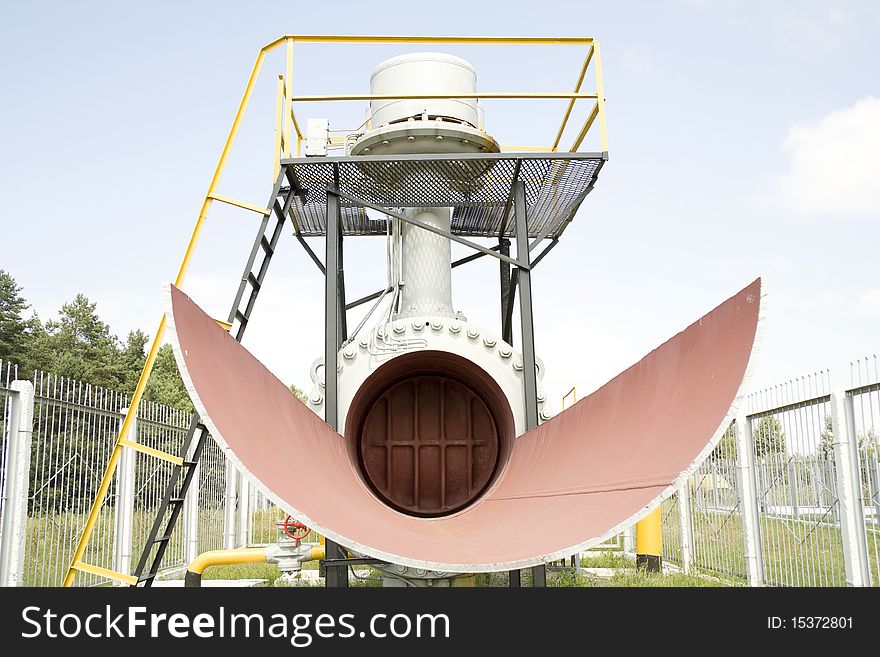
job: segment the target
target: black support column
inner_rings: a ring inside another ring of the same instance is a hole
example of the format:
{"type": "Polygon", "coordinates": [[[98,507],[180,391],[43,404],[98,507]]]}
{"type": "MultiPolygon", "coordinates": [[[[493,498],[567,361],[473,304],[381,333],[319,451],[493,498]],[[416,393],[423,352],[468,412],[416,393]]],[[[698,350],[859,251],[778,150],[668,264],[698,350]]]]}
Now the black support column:
{"type": "MultiPolygon", "coordinates": [[[[524,266],[518,267],[517,281],[519,292],[523,369],[523,373],[526,431],[533,429],[538,425],[537,380],[533,317],[528,228],[526,210],[525,187],[523,181],[517,180],[514,183],[514,209],[516,229],[517,260],[524,266]]],[[[533,587],[546,587],[546,565],[532,567],[533,587]]]]}
{"type": "MultiPolygon", "coordinates": [[[[338,429],[338,390],[337,355],[344,339],[345,323],[345,310],[344,295],[341,221],[338,196],[334,193],[336,189],[328,189],[326,213],[325,292],[325,346],[324,353],[325,393],[324,398],[325,420],[333,429],[338,429]]],[[[348,587],[348,566],[331,565],[333,560],[347,557],[342,547],[327,538],[325,544],[325,558],[328,562],[325,569],[326,587],[348,587]]]]}
{"type": "MultiPolygon", "coordinates": [[[[502,332],[502,339],[509,344],[513,342],[511,318],[508,313],[508,307],[512,307],[510,298],[511,290],[511,265],[504,261],[499,261],[500,275],[500,309],[502,332]]],[[[509,588],[521,588],[521,570],[510,570],[509,575],[509,588]]],[[[499,239],[498,247],[500,253],[506,256],[510,256],[510,241],[502,235],[499,239]]]]}

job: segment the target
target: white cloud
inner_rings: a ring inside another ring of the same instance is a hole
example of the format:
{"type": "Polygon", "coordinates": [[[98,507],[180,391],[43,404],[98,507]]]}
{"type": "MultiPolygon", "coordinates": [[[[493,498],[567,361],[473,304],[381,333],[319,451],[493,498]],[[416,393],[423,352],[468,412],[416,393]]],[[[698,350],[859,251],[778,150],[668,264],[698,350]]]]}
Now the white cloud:
{"type": "Polygon", "coordinates": [[[800,214],[822,214],[843,215],[880,213],[880,98],[866,97],[849,108],[832,112],[816,122],[792,126],[782,148],[789,155],[790,171],[781,181],[784,204],[790,211],[800,214]]]}
{"type": "Polygon", "coordinates": [[[862,296],[856,304],[856,313],[861,316],[870,317],[880,317],[880,289],[868,289],[862,296]]]}

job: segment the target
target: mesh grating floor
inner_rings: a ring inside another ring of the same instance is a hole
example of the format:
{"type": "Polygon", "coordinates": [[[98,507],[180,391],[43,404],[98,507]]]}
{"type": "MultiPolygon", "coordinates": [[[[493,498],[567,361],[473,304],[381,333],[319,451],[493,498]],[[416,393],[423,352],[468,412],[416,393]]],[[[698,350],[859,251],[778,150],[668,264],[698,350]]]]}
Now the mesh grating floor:
{"type": "MultiPolygon", "coordinates": [[[[534,238],[546,231],[546,237],[554,238],[559,236],[595,183],[606,157],[599,153],[565,154],[514,154],[506,153],[446,156],[370,156],[327,158],[301,158],[281,161],[289,177],[302,192],[292,204],[293,214],[304,236],[317,236],[325,234],[326,188],[337,180],[340,191],[384,207],[453,207],[452,232],[458,235],[480,237],[499,236],[513,182],[518,178],[525,186],[529,236],[534,238]]],[[[343,235],[379,235],[385,233],[385,221],[369,218],[363,209],[341,198],[343,235]]],[[[513,222],[510,214],[503,234],[513,236],[513,222]]]]}

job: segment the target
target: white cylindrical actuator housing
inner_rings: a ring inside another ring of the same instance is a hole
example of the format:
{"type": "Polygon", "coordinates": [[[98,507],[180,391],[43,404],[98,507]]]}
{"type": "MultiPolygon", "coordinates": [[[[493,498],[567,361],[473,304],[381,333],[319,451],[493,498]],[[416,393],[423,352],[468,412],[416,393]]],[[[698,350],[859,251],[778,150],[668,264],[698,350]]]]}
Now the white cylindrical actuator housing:
{"type": "MultiPolygon", "coordinates": [[[[451,290],[451,241],[447,238],[411,224],[399,222],[401,233],[402,286],[399,310],[394,317],[399,319],[419,316],[454,317],[451,290]]],[[[423,223],[446,231],[450,230],[452,208],[405,208],[405,214],[423,223]]]]}
{"type": "MultiPolygon", "coordinates": [[[[373,72],[371,78],[371,94],[402,94],[407,95],[430,94],[452,94],[457,93],[474,94],[476,90],[476,72],[468,62],[456,56],[444,53],[422,52],[402,55],[382,62],[373,72]]],[[[425,113],[430,120],[439,117],[445,120],[453,120],[466,123],[475,128],[479,125],[477,98],[454,99],[374,100],[370,104],[372,129],[414,117],[422,117],[425,113]]]]}

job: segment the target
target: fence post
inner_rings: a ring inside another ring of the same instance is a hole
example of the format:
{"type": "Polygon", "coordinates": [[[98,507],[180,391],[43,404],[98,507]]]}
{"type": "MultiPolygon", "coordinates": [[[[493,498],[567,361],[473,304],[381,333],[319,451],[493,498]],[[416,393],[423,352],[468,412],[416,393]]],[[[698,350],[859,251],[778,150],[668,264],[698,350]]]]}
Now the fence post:
{"type": "Polygon", "coordinates": [[[231,461],[223,455],[226,460],[225,493],[224,510],[224,549],[234,549],[236,536],[235,518],[237,482],[239,475],[237,470],[231,461]]]}
{"type": "MultiPolygon", "coordinates": [[[[135,479],[137,452],[132,449],[124,449],[121,454],[119,465],[116,471],[116,497],[114,511],[114,530],[113,567],[116,572],[131,574],[132,542],[132,534],[135,499],[135,479]]],[[[132,442],[137,442],[138,438],[137,425],[137,413],[132,420],[128,434],[124,437],[132,442]]],[[[120,429],[129,410],[128,408],[120,409],[120,429]]]]}
{"type": "Polygon", "coordinates": [[[836,466],[838,499],[840,507],[840,521],[843,549],[846,581],[849,586],[869,586],[871,582],[867,556],[866,532],[864,520],[859,458],[853,415],[851,406],[852,400],[843,389],[837,389],[831,393],[831,408],[834,458],[836,466]]]}
{"type": "Polygon", "coordinates": [[[200,484],[201,462],[194,466],[193,476],[187,493],[185,502],[184,549],[184,561],[188,565],[199,555],[199,502],[200,484]]]}
{"type": "Polygon", "coordinates": [[[634,525],[632,525],[623,530],[623,550],[625,554],[634,554],[635,550],[634,529],[634,525]]]}
{"type": "Polygon", "coordinates": [[[750,421],[743,410],[737,416],[735,423],[736,430],[737,468],[740,490],[741,508],[748,578],[750,586],[762,586],[764,582],[764,568],[760,527],[759,507],[756,482],[756,472],[753,447],[753,440],[750,421]]]}
{"type": "Polygon", "coordinates": [[[250,481],[243,476],[239,474],[239,492],[238,509],[239,513],[238,524],[238,535],[237,539],[238,547],[247,547],[248,543],[248,534],[250,510],[250,481]]]}
{"type": "Polygon", "coordinates": [[[0,536],[0,586],[22,586],[26,543],[28,502],[29,498],[29,477],[33,431],[34,388],[32,382],[17,380],[10,385],[11,410],[8,423],[6,474],[3,504],[2,526],[0,536]]]}
{"type": "Polygon", "coordinates": [[[683,572],[689,573],[691,569],[694,555],[694,538],[693,531],[692,512],[689,487],[689,479],[686,479],[679,488],[678,493],[678,501],[680,532],[680,551],[681,567],[683,572]]]}

